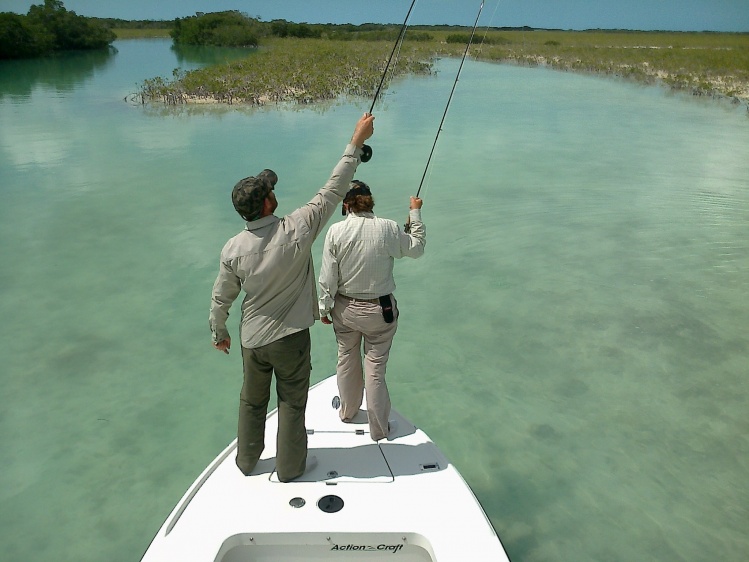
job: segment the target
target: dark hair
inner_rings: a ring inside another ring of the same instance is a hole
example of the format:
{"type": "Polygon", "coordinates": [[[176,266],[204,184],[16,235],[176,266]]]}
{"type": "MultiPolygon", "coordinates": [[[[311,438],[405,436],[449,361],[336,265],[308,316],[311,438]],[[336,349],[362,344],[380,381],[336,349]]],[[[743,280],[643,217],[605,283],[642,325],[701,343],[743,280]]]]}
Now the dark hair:
{"type": "MultiPolygon", "coordinates": [[[[372,212],[374,205],[374,200],[371,194],[371,191],[367,184],[358,180],[352,180],[350,184],[350,189],[344,197],[343,203],[348,206],[349,210],[356,213],[367,212],[372,212]]],[[[342,207],[342,214],[346,215],[346,209],[342,207]]]]}

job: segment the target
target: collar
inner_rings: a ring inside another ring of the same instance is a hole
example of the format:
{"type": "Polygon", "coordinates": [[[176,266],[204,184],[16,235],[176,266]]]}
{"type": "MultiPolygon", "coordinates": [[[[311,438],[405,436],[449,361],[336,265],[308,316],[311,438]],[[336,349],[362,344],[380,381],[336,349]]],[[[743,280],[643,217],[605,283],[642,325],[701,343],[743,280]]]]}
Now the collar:
{"type": "Polygon", "coordinates": [[[280,219],[274,215],[269,215],[253,221],[246,222],[246,230],[251,231],[257,230],[270,225],[276,222],[280,221],[280,219]]]}
{"type": "Polygon", "coordinates": [[[359,212],[361,213],[353,212],[348,212],[346,216],[347,220],[350,217],[352,217],[375,218],[374,212],[370,211],[368,212],[359,212]]]}

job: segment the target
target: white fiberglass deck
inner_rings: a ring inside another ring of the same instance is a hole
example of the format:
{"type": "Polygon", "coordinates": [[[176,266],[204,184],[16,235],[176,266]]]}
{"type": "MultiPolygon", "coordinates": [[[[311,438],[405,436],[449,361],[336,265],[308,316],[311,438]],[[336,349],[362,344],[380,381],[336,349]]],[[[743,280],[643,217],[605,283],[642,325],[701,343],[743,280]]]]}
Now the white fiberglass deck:
{"type": "Polygon", "coordinates": [[[361,423],[345,424],[339,421],[337,411],[331,404],[337,390],[334,376],[311,388],[307,416],[309,454],[317,457],[317,466],[295,482],[279,483],[274,472],[276,413],[268,415],[266,449],[253,475],[245,478],[234,463],[235,442],[230,445],[198,479],[165,522],[145,556],[143,561],[279,562],[319,560],[464,561],[470,559],[502,562],[508,559],[492,527],[467,484],[427,436],[396,412],[391,417],[399,422],[393,436],[377,443],[370,440],[365,414],[361,416],[361,423]]]}

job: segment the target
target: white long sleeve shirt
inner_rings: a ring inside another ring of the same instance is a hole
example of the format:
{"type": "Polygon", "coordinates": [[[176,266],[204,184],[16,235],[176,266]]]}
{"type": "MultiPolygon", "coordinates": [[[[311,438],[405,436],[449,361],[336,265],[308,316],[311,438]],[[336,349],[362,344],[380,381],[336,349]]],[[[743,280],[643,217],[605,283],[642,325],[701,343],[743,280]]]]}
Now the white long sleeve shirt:
{"type": "Polygon", "coordinates": [[[219,272],[213,287],[209,320],[214,342],[219,342],[229,337],[226,322],[232,304],[242,290],[246,293],[241,306],[242,315],[240,327],[242,347],[256,348],[312,326],[318,316],[314,269],[311,252],[312,244],[343,199],[360,161],[361,150],[350,143],[329,179],[309,203],[282,218],[271,215],[246,223],[246,229],[228,241],[221,252],[219,272]]]}
{"type": "Polygon", "coordinates": [[[325,239],[322,262],[319,279],[319,307],[321,316],[327,315],[333,307],[336,294],[340,293],[353,298],[371,299],[392,293],[396,287],[393,275],[394,260],[404,257],[418,258],[423,255],[426,242],[426,230],[421,218],[421,209],[414,209],[410,211],[411,232],[407,233],[394,221],[377,217],[372,213],[349,213],[346,219],[330,226],[325,239]]]}

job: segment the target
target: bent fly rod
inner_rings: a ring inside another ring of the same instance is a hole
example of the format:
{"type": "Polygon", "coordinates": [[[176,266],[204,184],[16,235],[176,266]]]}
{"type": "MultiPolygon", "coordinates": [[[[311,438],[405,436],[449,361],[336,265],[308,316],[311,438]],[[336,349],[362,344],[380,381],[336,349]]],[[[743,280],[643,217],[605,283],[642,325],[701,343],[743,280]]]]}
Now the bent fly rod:
{"type": "MultiPolygon", "coordinates": [[[[392,50],[388,59],[384,70],[382,74],[380,82],[376,91],[369,110],[369,114],[371,114],[378,98],[379,98],[381,90],[385,81],[388,70],[395,54],[404,39],[410,15],[417,1],[418,0],[412,0],[412,1],[392,50]]],[[[366,162],[370,160],[372,156],[372,148],[365,144],[362,147],[361,161],[366,162]]]]}
{"type": "MultiPolygon", "coordinates": [[[[465,49],[449,96],[435,137],[434,142],[427,161],[416,195],[418,197],[422,187],[434,153],[438,139],[440,134],[454,93],[458,82],[463,65],[473,40],[484,5],[484,0],[481,0],[481,2],[470,37],[465,49]]],[[[410,218],[404,226],[405,232],[410,232],[410,218]]]]}
{"type": "MultiPolygon", "coordinates": [[[[449,96],[435,137],[434,142],[427,161],[426,166],[417,191],[416,196],[418,198],[430,165],[435,149],[443,125],[454,93],[458,82],[463,65],[473,40],[484,5],[484,0],[482,0],[472,29],[470,37],[465,49],[449,96]]],[[[404,227],[404,232],[410,232],[410,216],[404,227]]]]}
{"type": "Polygon", "coordinates": [[[416,195],[417,198],[419,195],[432,159],[439,136],[441,132],[447,113],[460,76],[461,71],[470,47],[473,41],[481,14],[484,6],[484,0],[481,0],[481,2],[472,31],[464,52],[449,96],[434,141],[432,148],[427,161],[426,166],[419,185],[416,195]]]}

